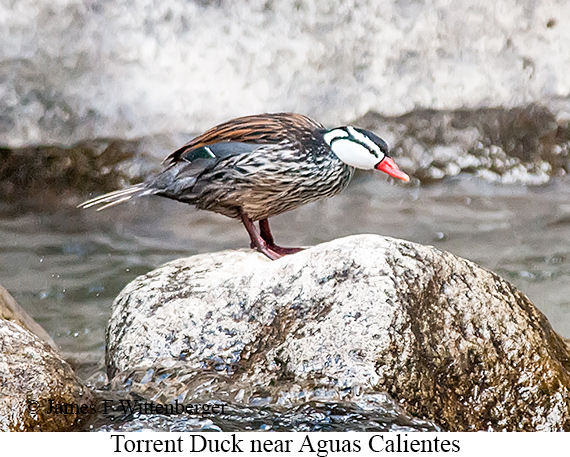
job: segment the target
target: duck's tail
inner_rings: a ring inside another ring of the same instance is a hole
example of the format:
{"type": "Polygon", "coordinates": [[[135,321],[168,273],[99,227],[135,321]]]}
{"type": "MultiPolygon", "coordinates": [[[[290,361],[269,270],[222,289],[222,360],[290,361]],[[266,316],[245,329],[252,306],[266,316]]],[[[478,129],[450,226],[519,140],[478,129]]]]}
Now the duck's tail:
{"type": "Polygon", "coordinates": [[[146,186],[145,183],[141,183],[126,188],[108,193],[86,201],[77,206],[81,208],[88,208],[97,206],[97,211],[100,211],[104,209],[124,202],[136,197],[153,194],[155,190],[146,186]]]}

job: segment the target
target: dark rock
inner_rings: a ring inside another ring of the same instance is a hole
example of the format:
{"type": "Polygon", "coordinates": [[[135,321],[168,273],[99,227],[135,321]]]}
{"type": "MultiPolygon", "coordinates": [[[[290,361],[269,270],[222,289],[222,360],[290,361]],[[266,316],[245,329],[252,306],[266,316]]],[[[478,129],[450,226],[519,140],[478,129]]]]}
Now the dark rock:
{"type": "Polygon", "coordinates": [[[29,201],[33,204],[41,207],[52,206],[57,207],[78,193],[86,194],[91,190],[105,189],[123,185],[131,178],[123,171],[137,157],[139,142],[119,140],[95,140],[82,142],[70,147],[53,146],[33,146],[18,148],[0,148],[0,191],[5,201],[29,201]]]}
{"type": "Polygon", "coordinates": [[[60,431],[71,430],[85,422],[90,416],[91,394],[76,377],[68,364],[46,343],[16,323],[0,318],[0,389],[2,394],[0,398],[0,431],[60,431]],[[86,405],[81,413],[81,405],[86,405]]]}
{"type": "Polygon", "coordinates": [[[91,192],[103,192],[113,190],[129,184],[143,181],[151,174],[160,168],[160,158],[186,141],[188,135],[176,135],[172,134],[131,140],[113,139],[99,139],[82,141],[71,146],[45,145],[28,146],[18,148],[0,147],[0,192],[2,200],[43,209],[59,207],[64,204],[77,204],[91,192]]]}
{"type": "Polygon", "coordinates": [[[107,366],[113,385],[165,403],[175,398],[190,400],[207,397],[248,404],[292,405],[311,400],[354,401],[385,391],[416,417],[433,421],[450,430],[570,430],[570,353],[563,339],[554,332],[543,314],[520,292],[498,276],[471,263],[431,247],[373,235],[364,235],[335,240],[273,262],[252,251],[229,251],[177,260],[134,280],[121,292],[114,305],[107,336],[107,366]]]}
{"type": "Polygon", "coordinates": [[[519,183],[531,185],[544,184],[552,177],[565,175],[570,172],[570,127],[566,106],[545,106],[533,104],[509,109],[500,108],[463,109],[451,111],[418,110],[399,117],[387,117],[371,112],[354,123],[386,136],[395,156],[399,157],[398,162],[412,175],[425,183],[464,173],[473,174],[489,181],[508,184],[519,183]]]}

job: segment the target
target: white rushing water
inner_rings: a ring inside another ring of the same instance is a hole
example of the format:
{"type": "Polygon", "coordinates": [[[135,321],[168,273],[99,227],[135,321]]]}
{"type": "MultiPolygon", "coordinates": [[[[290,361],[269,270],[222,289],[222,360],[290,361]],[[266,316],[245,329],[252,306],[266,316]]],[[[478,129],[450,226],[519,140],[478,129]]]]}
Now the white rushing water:
{"type": "Polygon", "coordinates": [[[570,28],[565,26],[570,19],[570,3],[563,0],[434,1],[424,4],[410,1],[252,0],[248,2],[167,0],[120,0],[112,2],[93,0],[3,0],[0,4],[0,143],[14,146],[32,143],[71,143],[80,139],[107,136],[130,137],[163,132],[196,132],[227,118],[253,112],[291,110],[310,114],[328,124],[344,123],[372,110],[391,116],[418,108],[453,109],[460,107],[513,106],[547,98],[564,97],[570,93],[570,28]]]}

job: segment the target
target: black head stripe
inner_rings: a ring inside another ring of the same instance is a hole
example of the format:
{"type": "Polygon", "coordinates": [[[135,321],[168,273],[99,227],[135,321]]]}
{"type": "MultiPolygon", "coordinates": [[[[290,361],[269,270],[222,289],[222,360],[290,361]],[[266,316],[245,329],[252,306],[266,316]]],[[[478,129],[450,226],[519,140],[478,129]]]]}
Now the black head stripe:
{"type": "Polygon", "coordinates": [[[354,128],[359,132],[367,137],[378,146],[380,150],[384,155],[388,155],[389,149],[387,143],[381,138],[375,134],[375,133],[368,130],[358,128],[354,128]]]}

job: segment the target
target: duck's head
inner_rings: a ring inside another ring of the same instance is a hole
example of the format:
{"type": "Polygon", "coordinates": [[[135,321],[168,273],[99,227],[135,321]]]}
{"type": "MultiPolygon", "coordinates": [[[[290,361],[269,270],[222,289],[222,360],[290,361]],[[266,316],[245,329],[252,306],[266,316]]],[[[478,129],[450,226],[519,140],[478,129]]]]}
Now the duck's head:
{"type": "Polygon", "coordinates": [[[408,182],[410,178],[407,174],[400,170],[393,160],[388,154],[388,147],[385,141],[370,131],[350,126],[344,126],[328,130],[324,133],[323,138],[334,154],[342,161],[348,165],[353,167],[367,170],[376,169],[384,172],[393,177],[408,182]]]}

